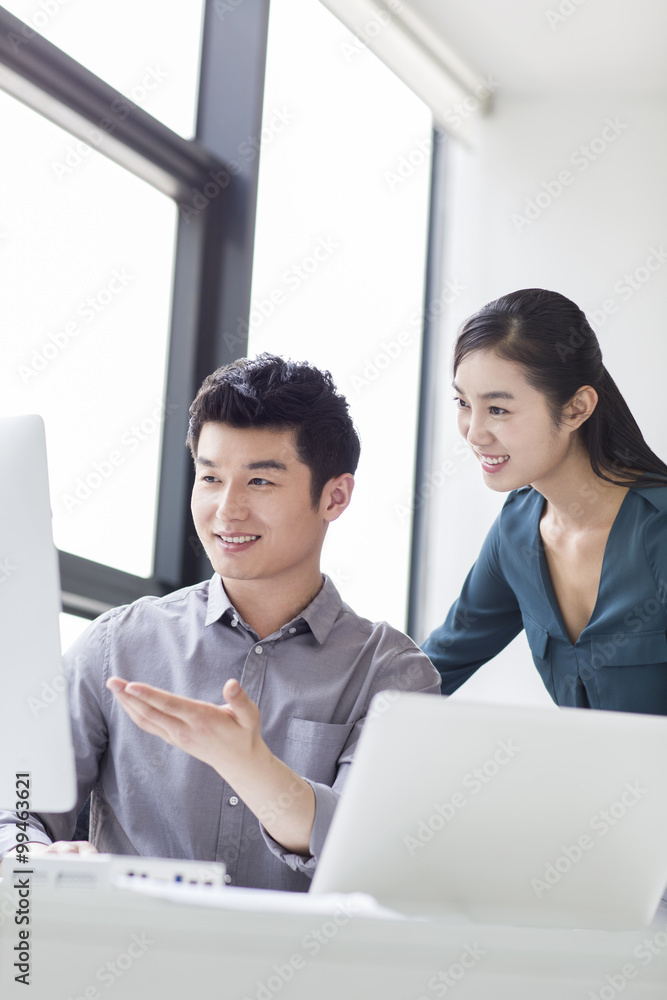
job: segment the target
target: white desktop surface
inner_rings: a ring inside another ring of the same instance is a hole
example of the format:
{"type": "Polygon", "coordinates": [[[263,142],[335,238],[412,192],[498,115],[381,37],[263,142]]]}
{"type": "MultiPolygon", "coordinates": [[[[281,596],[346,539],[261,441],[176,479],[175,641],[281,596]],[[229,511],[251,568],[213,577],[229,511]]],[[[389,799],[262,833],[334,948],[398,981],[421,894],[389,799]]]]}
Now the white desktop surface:
{"type": "Polygon", "coordinates": [[[239,1000],[427,1000],[442,996],[468,1000],[604,1000],[621,995],[624,1000],[664,1000],[667,995],[667,907],[660,908],[651,927],[636,931],[603,931],[518,928],[449,921],[422,921],[390,915],[365,896],[320,896],[227,888],[214,898],[205,890],[184,890],[182,903],[119,890],[91,894],[81,890],[34,890],[31,902],[31,986],[14,983],[12,950],[19,937],[13,915],[15,899],[6,879],[0,886],[0,996],[5,1000],[21,997],[36,1000],[98,1000],[109,996],[117,1000],[182,1000],[187,997],[239,1000]],[[215,906],[184,902],[189,897],[219,904],[215,906]],[[622,967],[635,970],[628,979],[622,967]]]}

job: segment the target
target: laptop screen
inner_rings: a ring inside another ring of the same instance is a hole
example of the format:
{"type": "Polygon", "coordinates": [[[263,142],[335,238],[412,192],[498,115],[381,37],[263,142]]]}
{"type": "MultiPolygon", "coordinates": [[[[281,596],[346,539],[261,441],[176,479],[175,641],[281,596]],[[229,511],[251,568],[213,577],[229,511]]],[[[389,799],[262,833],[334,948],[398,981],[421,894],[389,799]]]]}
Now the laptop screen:
{"type": "Polygon", "coordinates": [[[313,881],[311,892],[364,892],[399,912],[518,925],[618,929],[646,926],[654,915],[667,880],[667,718],[624,713],[485,705],[417,694],[384,693],[372,707],[313,881]]]}

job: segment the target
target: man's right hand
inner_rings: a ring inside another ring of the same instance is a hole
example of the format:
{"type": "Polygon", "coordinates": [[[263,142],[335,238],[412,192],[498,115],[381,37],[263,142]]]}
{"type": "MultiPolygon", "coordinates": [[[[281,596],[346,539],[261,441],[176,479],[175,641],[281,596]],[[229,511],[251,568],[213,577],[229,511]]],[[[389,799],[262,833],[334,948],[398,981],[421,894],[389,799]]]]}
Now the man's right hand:
{"type": "MultiPolygon", "coordinates": [[[[49,844],[45,844],[34,842],[28,843],[29,855],[34,857],[49,854],[79,854],[98,853],[97,848],[91,843],[87,841],[60,841],[49,844]]],[[[3,877],[3,868],[5,861],[8,867],[13,865],[17,855],[16,848],[5,854],[2,862],[0,862],[0,877],[3,877]]]]}

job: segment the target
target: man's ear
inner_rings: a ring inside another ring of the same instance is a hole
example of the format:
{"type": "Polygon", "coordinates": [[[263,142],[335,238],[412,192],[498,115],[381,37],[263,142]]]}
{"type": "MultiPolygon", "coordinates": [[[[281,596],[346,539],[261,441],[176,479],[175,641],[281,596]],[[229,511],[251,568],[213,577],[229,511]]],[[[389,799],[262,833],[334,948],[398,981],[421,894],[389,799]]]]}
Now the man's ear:
{"type": "Polygon", "coordinates": [[[338,518],[350,503],[355,481],[351,474],[345,473],[328,481],[323,489],[320,506],[324,520],[330,522],[338,518]]]}
{"type": "Polygon", "coordinates": [[[598,401],[598,393],[592,386],[586,385],[579,388],[568,404],[564,408],[564,417],[567,424],[572,430],[576,430],[591,416],[597,405],[598,401]]]}

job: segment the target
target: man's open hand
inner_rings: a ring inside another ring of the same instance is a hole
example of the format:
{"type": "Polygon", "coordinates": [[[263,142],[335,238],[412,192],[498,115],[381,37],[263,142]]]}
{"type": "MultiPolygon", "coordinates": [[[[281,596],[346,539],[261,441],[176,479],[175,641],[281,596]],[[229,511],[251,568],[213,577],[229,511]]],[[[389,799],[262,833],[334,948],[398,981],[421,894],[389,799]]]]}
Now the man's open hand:
{"type": "Polygon", "coordinates": [[[106,684],[132,720],[142,729],[161,738],[211,766],[227,780],[241,758],[249,763],[268,751],[260,733],[260,712],[235,679],[228,680],[221,691],[226,704],[219,705],[175,695],[161,689],[142,683],[125,681],[117,677],[111,677],[106,684]]]}
{"type": "Polygon", "coordinates": [[[235,679],[228,680],[221,691],[226,704],[218,705],[175,695],[153,686],[112,677],[107,682],[107,686],[133,721],[141,728],[213,767],[260,820],[278,843],[299,854],[308,855],[315,810],[315,798],[312,786],[271,753],[262,737],[260,712],[235,679]],[[286,801],[285,807],[278,811],[274,807],[276,801],[286,801]]]}

